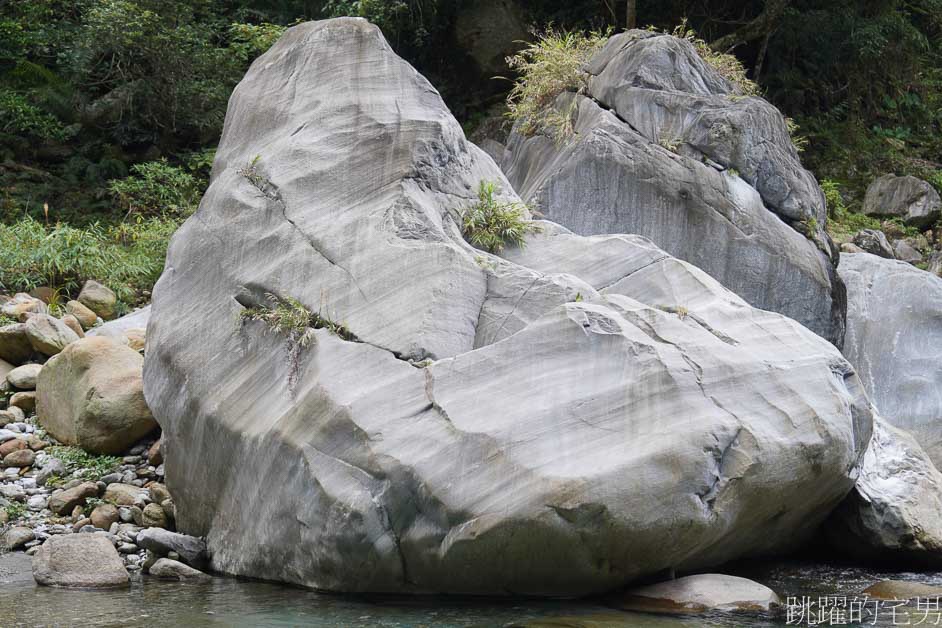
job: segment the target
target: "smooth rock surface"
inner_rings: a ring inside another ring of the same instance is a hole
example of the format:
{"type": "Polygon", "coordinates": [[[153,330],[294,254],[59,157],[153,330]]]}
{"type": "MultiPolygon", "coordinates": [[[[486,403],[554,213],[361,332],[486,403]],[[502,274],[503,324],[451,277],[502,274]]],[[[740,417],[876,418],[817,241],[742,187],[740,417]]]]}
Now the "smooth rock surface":
{"type": "Polygon", "coordinates": [[[91,329],[98,322],[98,315],[93,311],[79,301],[71,300],[66,303],[66,312],[76,318],[85,330],[91,329]]]}
{"type": "Polygon", "coordinates": [[[585,95],[563,94],[553,106],[573,118],[574,136],[561,143],[543,135],[525,137],[516,131],[511,135],[501,165],[516,191],[544,216],[582,234],[631,233],[645,236],[670,254],[697,265],[754,306],[788,315],[839,346],[843,338],[844,290],[834,271],[835,250],[824,231],[825,199],[811,174],[802,168],[780,113],[761,98],[739,98],[736,89],[698,57],[689,42],[666,35],[632,31],[614,36],[587,66],[592,77],[585,95]],[[810,239],[795,229],[810,230],[816,224],[810,239]]]}
{"type": "Polygon", "coordinates": [[[42,427],[58,440],[67,444],[75,444],[92,453],[121,453],[157,426],[144,399],[142,377],[143,359],[137,352],[106,337],[89,337],[77,341],[46,363],[40,375],[37,387],[37,418],[42,427]]]}
{"type": "Polygon", "coordinates": [[[165,556],[172,552],[176,553],[184,562],[191,566],[199,568],[205,564],[208,557],[206,544],[202,539],[179,533],[169,531],[159,528],[148,528],[138,533],[137,542],[140,546],[151,551],[160,556],[165,556]]]}
{"type": "Polygon", "coordinates": [[[148,572],[152,576],[163,579],[178,580],[196,580],[209,578],[209,576],[198,570],[178,561],[165,558],[160,558],[149,567],[148,572]]]}
{"type": "Polygon", "coordinates": [[[123,562],[105,533],[100,532],[92,534],[72,534],[53,536],[46,540],[37,554],[33,557],[33,576],[39,585],[82,588],[112,588],[128,586],[129,578],[123,562]]]}
{"type": "Polygon", "coordinates": [[[578,594],[606,591],[666,568],[697,569],[745,556],[784,550],[804,541],[854,484],[854,468],[869,439],[871,410],[852,368],[833,346],[790,319],[751,307],[703,272],[636,236],[578,237],[550,223],[503,259],[472,248],[461,237],[454,218],[475,203],[480,180],[497,181],[507,201],[517,200],[492,160],[468,142],[433,88],[389,48],[378,29],[359,19],[340,19],[292,27],[251,69],[232,97],[209,188],[199,210],[175,235],[154,298],[145,363],[145,393],[163,429],[165,464],[180,531],[206,537],[214,569],[337,591],[578,594]],[[265,307],[272,292],[344,325],[353,341],[318,328],[305,348],[291,344],[258,321],[238,323],[244,307],[265,307]]]}
{"type": "Polygon", "coordinates": [[[848,289],[847,333],[843,353],[855,367],[871,399],[883,418],[892,424],[912,432],[937,466],[942,465],[942,339],[942,278],[902,262],[883,259],[869,254],[842,254],[839,271],[848,289]]]}
{"type": "Polygon", "coordinates": [[[33,349],[29,339],[26,333],[26,326],[22,322],[0,327],[0,358],[14,365],[22,364],[25,361],[33,354],[33,349]]]}
{"type": "Polygon", "coordinates": [[[875,179],[868,188],[863,203],[863,212],[872,216],[902,218],[906,224],[920,228],[929,227],[942,216],[942,200],[936,190],[930,183],[912,176],[897,176],[893,174],[887,174],[875,179]]]}
{"type": "Polygon", "coordinates": [[[835,512],[824,528],[830,545],[856,560],[886,563],[898,569],[904,566],[920,568],[942,566],[942,480],[942,476],[913,436],[880,420],[875,420],[873,434],[855,488],[835,512]]]}
{"type": "Polygon", "coordinates": [[[27,364],[16,368],[9,372],[6,377],[8,382],[14,387],[21,390],[34,390],[38,376],[42,368],[42,364],[27,364]]]}
{"type": "Polygon", "coordinates": [[[121,317],[107,322],[88,331],[87,336],[107,336],[119,339],[122,343],[126,344],[123,339],[127,339],[127,334],[136,330],[143,330],[147,327],[151,311],[151,305],[145,307],[121,317]]]}
{"type": "Polygon", "coordinates": [[[87,280],[76,300],[103,319],[108,320],[114,317],[117,299],[115,294],[110,288],[93,280],[87,280]]]}
{"type": "Polygon", "coordinates": [[[80,339],[75,332],[59,319],[47,314],[36,314],[26,321],[24,330],[34,350],[46,356],[53,356],[59,353],[68,345],[80,339]]]}
{"type": "Polygon", "coordinates": [[[711,611],[767,611],[782,604],[779,596],[768,587],[745,578],[721,574],[698,574],[631,589],[613,599],[613,603],[624,610],[665,614],[693,614],[711,611]]]}
{"type": "MultiPolygon", "coordinates": [[[[861,593],[877,600],[908,600],[921,597],[924,608],[934,608],[934,606],[942,596],[942,587],[916,582],[897,580],[888,580],[875,583],[861,593]],[[928,600],[937,600],[934,603],[928,600]]],[[[935,621],[930,616],[929,621],[935,621]]],[[[915,616],[912,621],[918,621],[915,616]]]]}

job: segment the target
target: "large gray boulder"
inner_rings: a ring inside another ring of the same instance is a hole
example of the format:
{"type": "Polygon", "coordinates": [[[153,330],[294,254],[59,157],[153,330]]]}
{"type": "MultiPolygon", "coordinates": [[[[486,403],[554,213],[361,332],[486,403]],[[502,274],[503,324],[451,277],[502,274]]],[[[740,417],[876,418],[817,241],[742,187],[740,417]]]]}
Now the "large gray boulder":
{"type": "Polygon", "coordinates": [[[857,370],[871,400],[888,422],[915,434],[936,465],[942,465],[942,327],[942,278],[900,261],[890,260],[865,253],[841,255],[840,274],[847,286],[848,296],[847,329],[844,354],[857,370]]]}
{"type": "Polygon", "coordinates": [[[823,229],[826,218],[825,200],[812,175],[802,167],[781,114],[762,98],[745,97],[700,58],[689,42],[666,35],[632,31],[614,36],[588,65],[590,80],[584,95],[562,94],[555,103],[556,112],[571,116],[574,133],[562,143],[544,135],[528,137],[512,132],[501,165],[517,192],[547,217],[583,235],[624,232],[645,235],[670,254],[695,264],[755,306],[783,313],[839,346],[843,338],[844,290],[834,271],[835,249],[823,229]]]}
{"type": "Polygon", "coordinates": [[[155,288],[144,373],[145,395],[163,429],[167,477],[181,532],[206,538],[212,569],[338,591],[577,594],[609,590],[666,568],[697,569],[743,556],[784,550],[802,542],[854,485],[855,467],[870,437],[870,408],[853,370],[833,346],[782,315],[753,308],[701,271],[637,236],[578,236],[548,221],[520,248],[499,257],[471,248],[457,231],[456,215],[474,204],[481,180],[496,181],[509,201],[518,200],[491,159],[467,141],[435,90],[392,51],[377,28],[356,18],[297,25],[259,59],[233,93],[209,188],[198,211],[173,237],[164,274],[155,288]],[[263,320],[239,320],[246,309],[271,306],[269,294],[294,299],[320,315],[290,336],[273,333],[263,320]]]}
{"type": "Polygon", "coordinates": [[[888,563],[898,569],[902,566],[939,568],[942,564],[942,476],[913,436],[880,420],[875,420],[873,434],[854,490],[834,513],[825,527],[829,544],[857,560],[888,563]]]}
{"type": "Polygon", "coordinates": [[[901,218],[906,224],[920,228],[928,228],[942,216],[942,200],[936,190],[930,183],[912,176],[897,176],[892,173],[877,178],[868,188],[863,203],[863,212],[872,216],[901,218]]]}

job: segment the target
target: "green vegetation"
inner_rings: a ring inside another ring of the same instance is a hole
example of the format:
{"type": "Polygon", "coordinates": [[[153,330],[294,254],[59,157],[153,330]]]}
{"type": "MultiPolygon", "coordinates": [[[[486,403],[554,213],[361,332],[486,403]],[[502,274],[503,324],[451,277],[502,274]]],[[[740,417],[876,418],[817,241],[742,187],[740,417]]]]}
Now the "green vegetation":
{"type": "MultiPolygon", "coordinates": [[[[112,471],[120,465],[120,458],[108,455],[97,455],[91,454],[77,447],[69,446],[53,446],[45,450],[49,455],[62,461],[70,475],[86,480],[96,480],[112,471]]],[[[53,487],[58,483],[53,479],[53,487]]],[[[59,482],[62,482],[63,478],[59,478],[59,482]]]]}
{"type": "Polygon", "coordinates": [[[308,346],[314,339],[313,330],[318,329],[325,329],[346,340],[357,341],[356,337],[344,326],[319,313],[313,313],[298,300],[290,297],[282,298],[270,293],[266,295],[269,302],[269,306],[256,306],[243,309],[240,314],[242,320],[259,321],[265,323],[269,332],[284,336],[294,345],[300,347],[308,346]]]}
{"type": "Polygon", "coordinates": [[[5,508],[6,513],[9,521],[14,521],[22,517],[26,514],[26,507],[24,503],[10,501],[5,508]]]}
{"type": "Polygon", "coordinates": [[[584,64],[607,42],[608,33],[594,32],[587,34],[580,32],[567,32],[551,28],[539,34],[536,41],[528,45],[516,55],[508,58],[508,65],[520,75],[508,96],[508,115],[512,120],[520,122],[522,132],[526,134],[546,133],[558,141],[571,134],[571,112],[556,112],[548,115],[547,111],[559,95],[565,92],[578,92],[586,86],[587,76],[583,69],[584,64]]]}
{"type": "Polygon", "coordinates": [[[199,200],[200,187],[195,177],[181,168],[170,165],[164,160],[139,164],[131,166],[132,176],[110,182],[109,188],[119,207],[126,207],[129,214],[154,215],[169,214],[185,217],[193,212],[199,200]]]}
{"type": "Polygon", "coordinates": [[[165,217],[141,218],[108,226],[94,224],[81,228],[62,223],[47,226],[29,216],[11,224],[0,224],[0,289],[8,292],[29,291],[40,286],[47,286],[74,296],[86,279],[95,279],[103,282],[114,290],[124,308],[139,302],[142,292],[151,288],[162,270],[169,238],[179,224],[177,220],[165,217]]]}
{"type": "Polygon", "coordinates": [[[686,40],[692,44],[700,56],[724,78],[736,87],[742,96],[755,96],[760,95],[761,91],[758,85],[748,77],[746,69],[741,62],[735,55],[713,49],[707,42],[697,36],[696,31],[689,27],[687,18],[685,16],[672,32],[674,36],[686,40]]]}
{"type": "Polygon", "coordinates": [[[478,202],[463,212],[460,218],[462,231],[466,239],[473,245],[487,250],[493,253],[500,253],[507,244],[521,247],[525,245],[525,234],[537,232],[539,227],[524,219],[524,211],[528,208],[520,203],[499,201],[494,197],[499,191],[495,183],[481,180],[478,196],[478,202]]]}

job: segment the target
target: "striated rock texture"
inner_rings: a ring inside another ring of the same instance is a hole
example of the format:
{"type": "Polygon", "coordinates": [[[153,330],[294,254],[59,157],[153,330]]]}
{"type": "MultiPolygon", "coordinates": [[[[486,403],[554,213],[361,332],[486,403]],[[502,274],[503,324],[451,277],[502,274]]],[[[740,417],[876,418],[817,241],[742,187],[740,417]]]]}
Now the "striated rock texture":
{"type": "Polygon", "coordinates": [[[942,519],[938,516],[942,509],[942,476],[914,437],[906,432],[875,418],[872,438],[863,462],[855,489],[835,512],[824,528],[830,545],[857,560],[889,563],[899,570],[900,566],[937,568],[942,565],[942,519]]]}
{"type": "Polygon", "coordinates": [[[839,346],[843,338],[844,292],[833,268],[837,253],[823,229],[826,217],[825,200],[812,175],[802,167],[781,114],[763,98],[745,97],[698,56],[689,42],[666,35],[636,30],[617,35],[587,64],[590,80],[585,95],[564,94],[557,99],[556,109],[572,118],[573,135],[561,143],[542,135],[526,137],[514,131],[500,164],[516,190],[545,216],[583,235],[622,232],[644,235],[671,254],[697,265],[753,305],[788,315],[839,346]]]}
{"type": "Polygon", "coordinates": [[[942,328],[942,278],[900,261],[890,260],[864,253],[841,255],[840,273],[848,289],[847,331],[844,354],[856,368],[871,400],[888,422],[913,433],[937,466],[942,466],[942,328]]]}
{"type": "Polygon", "coordinates": [[[455,226],[457,213],[472,206],[482,179],[502,184],[506,200],[517,200],[491,158],[469,143],[429,82],[393,53],[378,29],[362,20],[345,18],[296,26],[254,64],[233,94],[210,185],[198,212],[174,235],[164,273],[155,289],[144,373],[146,398],[163,429],[163,451],[180,532],[206,537],[212,569],[338,591],[577,594],[609,590],[665,568],[697,569],[741,556],[785,550],[806,538],[851,488],[872,427],[869,405],[851,367],[832,345],[782,315],[755,309],[701,271],[637,236],[581,237],[546,221],[523,249],[509,249],[503,259],[469,247],[455,226]],[[342,337],[325,328],[310,330],[306,347],[269,330],[265,322],[240,320],[244,308],[265,306],[269,294],[293,299],[346,328],[342,337]]]}

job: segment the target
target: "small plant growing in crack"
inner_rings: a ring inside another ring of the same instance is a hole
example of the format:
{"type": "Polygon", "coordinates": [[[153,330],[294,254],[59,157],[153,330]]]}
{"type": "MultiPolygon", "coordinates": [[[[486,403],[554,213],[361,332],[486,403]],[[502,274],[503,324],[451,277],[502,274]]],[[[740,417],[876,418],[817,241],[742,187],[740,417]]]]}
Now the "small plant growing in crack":
{"type": "Polygon", "coordinates": [[[661,135],[658,141],[660,146],[671,152],[676,153],[683,142],[681,138],[675,136],[661,135]]]}
{"type": "Polygon", "coordinates": [[[298,300],[290,297],[282,298],[268,292],[266,296],[271,306],[255,306],[242,310],[240,319],[264,322],[271,333],[283,335],[291,342],[301,347],[309,345],[314,338],[314,329],[325,329],[347,341],[357,341],[353,333],[343,325],[334,321],[320,313],[313,313],[298,300]]]}
{"type": "Polygon", "coordinates": [[[689,314],[688,308],[684,306],[679,306],[657,305],[656,308],[665,312],[670,313],[676,314],[680,320],[684,320],[689,314]]]}
{"type": "Polygon", "coordinates": [[[254,186],[260,190],[264,190],[266,186],[269,182],[260,173],[257,167],[261,159],[261,155],[256,155],[250,163],[245,167],[239,170],[238,173],[249,181],[254,186]]]}
{"type": "Polygon", "coordinates": [[[485,249],[492,253],[500,253],[508,244],[520,247],[525,246],[525,235],[540,231],[539,227],[524,218],[524,211],[529,208],[523,203],[498,201],[495,197],[499,190],[497,183],[481,180],[478,195],[478,202],[461,213],[460,220],[461,229],[464,236],[472,245],[485,249]]]}

